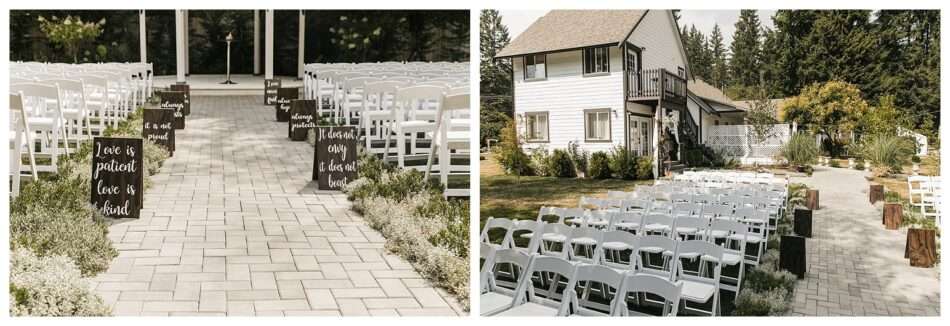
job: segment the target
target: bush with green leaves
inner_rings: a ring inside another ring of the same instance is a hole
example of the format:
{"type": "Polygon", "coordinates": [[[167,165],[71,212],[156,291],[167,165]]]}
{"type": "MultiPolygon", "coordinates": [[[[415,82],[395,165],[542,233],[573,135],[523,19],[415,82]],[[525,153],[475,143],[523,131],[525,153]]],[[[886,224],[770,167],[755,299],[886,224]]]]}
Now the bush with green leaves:
{"type": "Polygon", "coordinates": [[[889,134],[875,134],[864,138],[861,154],[864,159],[872,164],[874,174],[880,176],[885,176],[895,172],[900,172],[903,165],[907,164],[914,155],[915,149],[913,141],[907,138],[889,134]]]}
{"type": "Polygon", "coordinates": [[[633,180],[637,179],[638,165],[638,161],[636,156],[624,146],[617,146],[612,149],[610,160],[610,169],[615,173],[618,178],[628,180],[633,180]]]}
{"type": "Polygon", "coordinates": [[[593,153],[590,158],[589,171],[589,177],[596,179],[606,179],[611,178],[612,174],[610,167],[610,160],[606,152],[599,151],[593,153]]]}
{"type": "Polygon", "coordinates": [[[780,154],[787,160],[790,165],[797,166],[803,166],[812,164],[816,161],[819,154],[819,150],[813,137],[808,135],[799,133],[792,136],[789,140],[783,147],[780,154]]]}
{"type": "Polygon", "coordinates": [[[654,161],[652,156],[641,156],[637,158],[637,169],[636,173],[637,179],[646,180],[653,179],[653,161],[654,161]]]}
{"type": "Polygon", "coordinates": [[[786,314],[790,308],[787,298],[789,295],[788,291],[782,288],[776,288],[771,290],[763,292],[747,289],[743,289],[735,300],[735,308],[733,312],[734,316],[781,316],[786,314]]]}
{"type": "Polygon", "coordinates": [[[568,153],[564,150],[559,149],[555,149],[548,158],[547,163],[547,169],[551,176],[566,178],[571,178],[576,177],[576,171],[572,160],[568,153]]]}
{"type": "Polygon", "coordinates": [[[580,148],[577,142],[572,141],[568,145],[567,152],[570,157],[578,175],[583,175],[587,176],[589,167],[589,156],[587,151],[580,148]]]}
{"type": "Polygon", "coordinates": [[[532,159],[521,149],[517,134],[517,129],[514,120],[509,120],[507,124],[501,131],[500,137],[501,139],[496,152],[495,156],[498,162],[504,169],[507,174],[518,176],[525,176],[537,174],[532,164],[532,159]]]}
{"type": "Polygon", "coordinates": [[[11,251],[10,264],[10,315],[15,316],[107,316],[111,314],[109,307],[95,294],[90,284],[82,276],[80,271],[69,257],[61,255],[39,256],[24,248],[16,248],[11,251]]]}

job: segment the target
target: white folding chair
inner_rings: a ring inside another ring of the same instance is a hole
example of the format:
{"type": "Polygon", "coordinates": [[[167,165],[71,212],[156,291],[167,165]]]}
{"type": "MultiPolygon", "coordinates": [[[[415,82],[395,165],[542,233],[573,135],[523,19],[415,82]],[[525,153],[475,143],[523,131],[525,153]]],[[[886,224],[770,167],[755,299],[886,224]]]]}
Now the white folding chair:
{"type": "MultiPolygon", "coordinates": [[[[683,285],[682,283],[674,283],[669,280],[647,275],[629,274],[625,276],[617,293],[618,301],[615,306],[614,316],[650,316],[650,313],[639,310],[630,310],[629,303],[630,294],[634,294],[634,298],[647,295],[658,296],[663,300],[660,316],[676,316],[679,309],[679,303],[681,298],[683,285]]],[[[643,303],[644,305],[649,301],[643,300],[635,300],[635,303],[643,303]]]]}
{"type": "Polygon", "coordinates": [[[675,259],[676,267],[676,280],[682,283],[682,290],[683,310],[716,316],[720,312],[719,301],[720,276],[723,259],[723,248],[712,243],[701,240],[689,240],[679,242],[675,259]],[[691,307],[689,303],[707,304],[711,301],[711,307],[709,311],[703,310],[699,307],[691,307]],[[691,268],[690,262],[696,262],[696,269],[691,268]]]}
{"type": "Polygon", "coordinates": [[[468,158],[471,137],[469,120],[461,117],[460,113],[469,111],[469,93],[444,96],[436,116],[436,123],[434,135],[428,157],[425,176],[427,181],[432,169],[433,159],[436,154],[438,155],[438,170],[440,181],[444,188],[444,196],[469,196],[469,190],[467,186],[463,188],[449,188],[449,175],[469,176],[470,165],[453,163],[453,153],[460,159],[468,158]]]}
{"type": "Polygon", "coordinates": [[[625,273],[604,266],[592,265],[578,265],[574,277],[565,289],[564,294],[563,305],[560,309],[562,315],[593,316],[609,316],[614,310],[615,306],[620,300],[620,296],[615,294],[619,291],[625,273]],[[603,304],[591,299],[592,295],[598,295],[608,304],[603,304]],[[591,283],[597,283],[596,287],[591,283]],[[614,293],[612,299],[610,293],[614,293]],[[578,287],[581,291],[577,292],[578,287]]]}
{"type": "Polygon", "coordinates": [[[488,270],[486,284],[482,285],[488,290],[480,295],[479,310],[482,316],[491,316],[508,309],[513,305],[517,292],[521,287],[524,282],[531,283],[531,276],[526,272],[534,257],[512,249],[500,249],[495,252],[492,265],[488,270]],[[507,265],[508,269],[515,272],[504,272],[499,270],[502,265],[507,265]]]}
{"type": "Polygon", "coordinates": [[[10,114],[11,130],[13,134],[10,138],[10,171],[12,187],[11,194],[14,198],[19,194],[22,172],[22,155],[25,150],[28,154],[29,158],[29,167],[32,179],[37,181],[38,177],[36,162],[33,151],[29,146],[34,146],[33,138],[33,134],[27,122],[28,118],[23,106],[22,97],[21,93],[10,93],[10,114]]]}
{"type": "Polygon", "coordinates": [[[559,258],[542,256],[532,259],[526,272],[516,291],[512,307],[495,315],[500,316],[563,316],[567,314],[566,307],[562,302],[565,298],[564,293],[557,293],[560,283],[564,282],[569,284],[574,280],[576,268],[574,264],[559,258]],[[532,281],[537,273],[538,286],[532,281]]]}

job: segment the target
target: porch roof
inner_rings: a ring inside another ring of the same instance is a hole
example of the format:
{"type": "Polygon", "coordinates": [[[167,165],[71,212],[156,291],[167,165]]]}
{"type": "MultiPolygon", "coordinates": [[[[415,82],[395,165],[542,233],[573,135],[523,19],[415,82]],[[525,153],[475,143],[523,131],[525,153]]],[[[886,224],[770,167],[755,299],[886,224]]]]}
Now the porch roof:
{"type": "Polygon", "coordinates": [[[647,10],[553,10],[537,20],[496,55],[497,59],[535,53],[541,53],[611,44],[612,45],[620,44],[629,34],[647,10]]]}

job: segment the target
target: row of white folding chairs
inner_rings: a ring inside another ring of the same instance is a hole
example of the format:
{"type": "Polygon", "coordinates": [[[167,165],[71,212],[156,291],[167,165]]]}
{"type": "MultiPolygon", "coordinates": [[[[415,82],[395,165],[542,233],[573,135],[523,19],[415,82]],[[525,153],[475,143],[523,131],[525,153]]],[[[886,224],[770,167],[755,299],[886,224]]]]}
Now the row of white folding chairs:
{"type": "Polygon", "coordinates": [[[916,176],[907,176],[908,192],[908,198],[911,205],[918,208],[923,216],[936,219],[937,225],[940,225],[940,221],[942,197],[942,178],[939,176],[925,176],[920,175],[916,176]]]}
{"type": "Polygon", "coordinates": [[[674,193],[657,197],[652,193],[636,193],[635,197],[625,192],[609,192],[607,199],[588,197],[582,197],[578,206],[587,207],[592,207],[600,209],[616,209],[627,212],[639,211],[674,212],[679,211],[678,207],[690,207],[690,205],[704,205],[717,210],[717,214],[721,214],[719,206],[734,209],[748,207],[768,211],[770,221],[770,228],[774,229],[775,224],[785,211],[787,203],[784,196],[775,192],[761,192],[751,195],[704,193],[674,193]]]}
{"type": "Polygon", "coordinates": [[[470,176],[471,167],[467,160],[462,159],[462,163],[453,163],[452,157],[462,155],[469,157],[471,133],[468,119],[460,119],[455,117],[466,116],[470,110],[470,95],[468,91],[452,94],[444,93],[439,107],[436,114],[431,146],[428,157],[425,170],[425,178],[428,179],[433,170],[434,157],[437,157],[438,161],[437,169],[440,181],[444,189],[444,196],[471,196],[466,182],[462,188],[449,186],[449,175],[470,176]]]}
{"type": "Polygon", "coordinates": [[[719,281],[723,250],[714,244],[698,240],[682,242],[669,257],[670,267],[669,277],[644,270],[632,270],[601,265],[571,262],[563,258],[526,253],[515,249],[500,249],[482,244],[480,252],[483,263],[480,272],[480,312],[484,316],[608,316],[651,315],[648,311],[640,309],[630,309],[630,302],[639,307],[659,306],[659,316],[674,316],[679,314],[681,300],[684,309],[714,316],[719,312],[719,281]],[[708,311],[688,306],[686,302],[705,303],[710,302],[712,308],[708,311]],[[698,267],[694,272],[682,259],[695,260],[699,259],[698,267]],[[711,271],[705,271],[711,263],[711,271]]]}
{"type": "Polygon", "coordinates": [[[26,149],[33,144],[32,140],[34,136],[27,122],[28,118],[23,107],[23,100],[21,94],[17,93],[11,93],[9,97],[11,130],[9,147],[10,151],[9,157],[10,161],[11,190],[11,196],[16,197],[19,192],[22,176],[23,178],[22,153],[26,150],[29,160],[29,174],[25,176],[31,177],[33,181],[38,179],[38,174],[35,156],[32,150],[26,149]]]}
{"type": "Polygon", "coordinates": [[[350,124],[353,118],[358,118],[358,110],[352,110],[360,107],[360,103],[363,99],[362,92],[362,86],[367,82],[398,81],[413,85],[445,85],[449,87],[466,87],[468,82],[468,76],[443,76],[439,77],[421,76],[397,76],[382,74],[373,74],[354,72],[341,73],[337,72],[328,72],[316,77],[315,93],[309,95],[309,99],[316,99],[320,105],[321,114],[327,112],[331,114],[336,123],[350,124]]]}
{"type": "Polygon", "coordinates": [[[15,75],[18,73],[41,73],[50,74],[60,77],[65,77],[66,74],[87,73],[94,73],[102,71],[107,71],[121,74],[130,79],[130,83],[135,84],[137,104],[143,104],[152,94],[152,89],[153,65],[150,63],[94,63],[76,64],[54,63],[43,63],[30,62],[26,63],[11,63],[11,75],[15,75]]]}
{"type": "Polygon", "coordinates": [[[11,75],[13,82],[22,81],[32,81],[54,79],[87,79],[86,83],[92,85],[96,83],[95,79],[103,79],[102,93],[108,93],[123,114],[131,112],[136,107],[145,103],[150,95],[150,81],[146,79],[145,75],[150,75],[144,64],[126,65],[113,65],[103,64],[85,65],[77,65],[70,69],[56,72],[18,72],[11,75]]]}
{"type": "Polygon", "coordinates": [[[710,187],[705,187],[704,184],[688,182],[672,182],[670,183],[660,183],[653,185],[649,185],[639,186],[631,192],[610,191],[608,194],[616,198],[621,198],[624,196],[631,198],[640,198],[645,197],[669,200],[671,195],[677,193],[690,193],[696,195],[704,195],[727,196],[731,195],[743,197],[750,197],[754,196],[786,199],[788,194],[787,186],[775,184],[736,184],[728,188],[710,187]]]}
{"type": "Polygon", "coordinates": [[[681,174],[677,174],[673,176],[673,180],[678,181],[687,181],[705,184],[706,187],[728,187],[734,184],[787,184],[787,178],[777,177],[772,173],[762,173],[735,171],[685,171],[681,174]]]}

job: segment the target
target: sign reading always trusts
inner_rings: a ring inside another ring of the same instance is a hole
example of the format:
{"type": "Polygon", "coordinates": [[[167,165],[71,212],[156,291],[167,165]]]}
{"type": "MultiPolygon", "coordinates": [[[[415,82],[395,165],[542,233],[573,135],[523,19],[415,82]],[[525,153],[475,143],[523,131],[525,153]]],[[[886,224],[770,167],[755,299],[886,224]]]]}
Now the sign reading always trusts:
{"type": "Polygon", "coordinates": [[[316,100],[292,100],[290,106],[290,121],[288,125],[288,137],[293,141],[306,141],[308,132],[311,129],[317,126],[316,111],[316,100]]]}
{"type": "Polygon", "coordinates": [[[281,86],[281,80],[277,79],[264,79],[265,87],[264,86],[265,103],[267,105],[271,105],[275,104],[277,96],[277,91],[281,86]]]}
{"type": "Polygon", "coordinates": [[[184,106],[183,111],[185,116],[190,115],[190,86],[186,84],[174,84],[169,87],[173,91],[179,91],[184,93],[184,106]]]}
{"type": "Polygon", "coordinates": [[[358,129],[354,127],[316,127],[316,143],[313,180],[317,180],[319,190],[340,190],[349,182],[357,178],[357,153],[358,129]]]}
{"type": "Polygon", "coordinates": [[[143,135],[144,139],[151,141],[164,148],[173,156],[175,149],[175,132],[174,123],[175,119],[173,110],[169,109],[145,109],[143,112],[143,135]]]}
{"type": "Polygon", "coordinates": [[[139,138],[121,138],[95,137],[93,141],[93,149],[91,187],[91,202],[104,216],[118,218],[138,218],[143,201],[143,154],[142,150],[143,140],[139,138]]]}
{"type": "Polygon", "coordinates": [[[178,91],[162,91],[158,92],[160,99],[160,103],[159,107],[162,109],[174,109],[174,123],[173,125],[175,129],[185,129],[185,111],[184,113],[185,101],[184,92],[178,91]]]}
{"type": "Polygon", "coordinates": [[[275,103],[276,113],[276,120],[279,122],[288,122],[290,117],[290,101],[298,99],[298,88],[282,88],[277,89],[277,98],[275,103]]]}

